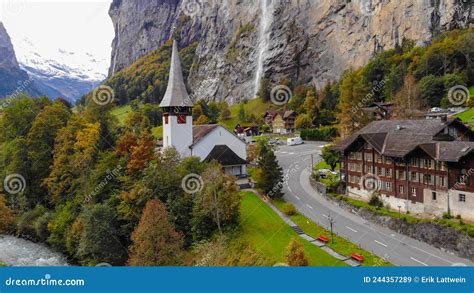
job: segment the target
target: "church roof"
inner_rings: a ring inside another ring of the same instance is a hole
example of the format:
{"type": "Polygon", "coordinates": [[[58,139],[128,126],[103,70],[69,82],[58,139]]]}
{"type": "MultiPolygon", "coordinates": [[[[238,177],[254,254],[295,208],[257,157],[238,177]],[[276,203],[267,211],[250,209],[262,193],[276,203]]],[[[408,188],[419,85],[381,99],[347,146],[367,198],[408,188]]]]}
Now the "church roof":
{"type": "Polygon", "coordinates": [[[209,134],[212,130],[213,130],[220,126],[217,124],[208,124],[204,125],[194,125],[193,128],[193,146],[203,138],[209,134]]]}
{"type": "Polygon", "coordinates": [[[160,107],[193,107],[194,105],[187,92],[183,77],[181,66],[180,58],[178,52],[177,42],[174,39],[173,44],[172,55],[170,67],[169,79],[167,89],[162,101],[160,104],[160,107]]]}
{"type": "Polygon", "coordinates": [[[209,162],[210,161],[215,161],[219,162],[222,166],[229,166],[246,164],[247,162],[243,159],[241,158],[233,151],[226,145],[216,145],[209,154],[206,158],[205,161],[209,162]]]}

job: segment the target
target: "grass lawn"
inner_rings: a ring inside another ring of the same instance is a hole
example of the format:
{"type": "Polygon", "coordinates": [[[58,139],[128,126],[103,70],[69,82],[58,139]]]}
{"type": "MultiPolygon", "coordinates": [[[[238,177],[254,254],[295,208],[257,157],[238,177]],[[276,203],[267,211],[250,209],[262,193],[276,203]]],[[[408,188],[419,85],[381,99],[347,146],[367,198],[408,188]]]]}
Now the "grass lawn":
{"type": "MultiPolygon", "coordinates": [[[[318,170],[325,169],[331,170],[331,168],[324,160],[315,165],[314,169],[318,170]]],[[[335,170],[340,170],[340,164],[339,162],[336,166],[335,170]]]]}
{"type": "MultiPolygon", "coordinates": [[[[247,115],[254,114],[257,118],[259,117],[263,118],[264,113],[268,110],[273,109],[277,109],[277,107],[271,103],[265,102],[262,99],[258,98],[257,99],[253,99],[244,104],[244,108],[247,115]]],[[[236,125],[240,122],[238,118],[239,108],[240,110],[240,105],[234,105],[229,108],[231,112],[231,118],[226,120],[218,122],[223,125],[228,129],[233,131],[236,125]]]]}
{"type": "Polygon", "coordinates": [[[132,112],[132,109],[130,105],[124,105],[126,106],[122,106],[114,108],[111,112],[111,114],[117,118],[121,126],[125,124],[125,120],[129,112],[132,112]]]}
{"type": "Polygon", "coordinates": [[[474,86],[472,86],[469,88],[470,94],[472,96],[474,96],[474,86]]]}
{"type": "MultiPolygon", "coordinates": [[[[348,257],[354,252],[364,256],[365,259],[362,265],[367,266],[391,266],[391,264],[383,259],[361,248],[357,245],[341,237],[334,235],[334,243],[329,243],[328,246],[340,254],[344,255],[348,257]]],[[[295,222],[305,233],[315,238],[319,237],[321,235],[325,235],[330,238],[330,232],[324,228],[318,225],[308,218],[298,212],[296,215],[290,216],[291,220],[295,222]]],[[[273,202],[278,209],[282,210],[283,206],[286,204],[284,200],[274,200],[273,202]]]]}
{"type": "Polygon", "coordinates": [[[472,126],[474,126],[474,108],[472,108],[468,110],[457,115],[455,116],[459,118],[463,121],[463,122],[472,126]]]}
{"type": "Polygon", "coordinates": [[[304,245],[306,254],[310,261],[310,266],[345,266],[346,264],[331,256],[316,246],[301,238],[266,204],[256,195],[250,192],[241,193],[243,198],[241,206],[241,220],[242,240],[248,243],[260,254],[273,263],[278,263],[285,262],[285,255],[288,245],[294,237],[304,245]]]}

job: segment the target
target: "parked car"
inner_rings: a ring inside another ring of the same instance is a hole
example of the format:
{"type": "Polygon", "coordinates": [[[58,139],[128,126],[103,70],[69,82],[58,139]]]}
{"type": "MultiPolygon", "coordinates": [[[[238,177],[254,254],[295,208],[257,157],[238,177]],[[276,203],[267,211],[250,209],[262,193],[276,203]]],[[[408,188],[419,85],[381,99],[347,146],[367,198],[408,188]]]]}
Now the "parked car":
{"type": "Polygon", "coordinates": [[[269,139],[269,144],[272,145],[280,145],[282,144],[281,140],[277,139],[271,139],[270,141],[269,139]]]}
{"type": "Polygon", "coordinates": [[[300,137],[295,137],[293,138],[288,138],[287,141],[287,145],[290,146],[299,145],[304,143],[303,139],[300,137]]]}
{"type": "Polygon", "coordinates": [[[339,173],[335,171],[332,171],[328,169],[320,169],[317,171],[317,175],[321,178],[327,178],[325,177],[329,174],[338,175],[339,173]]]}

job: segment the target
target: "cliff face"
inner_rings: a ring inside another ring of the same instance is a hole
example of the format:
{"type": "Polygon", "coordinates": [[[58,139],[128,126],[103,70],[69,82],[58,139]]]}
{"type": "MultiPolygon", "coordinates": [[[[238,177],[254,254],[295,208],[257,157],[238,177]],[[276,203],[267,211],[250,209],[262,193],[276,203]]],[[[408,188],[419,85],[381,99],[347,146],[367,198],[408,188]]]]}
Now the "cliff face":
{"type": "Polygon", "coordinates": [[[374,53],[380,50],[392,48],[405,38],[415,40],[420,44],[428,42],[439,32],[450,29],[468,27],[474,20],[474,4],[460,0],[407,0],[403,1],[387,0],[215,0],[114,0],[109,11],[116,31],[113,47],[110,75],[124,68],[140,57],[159,47],[174,33],[182,47],[197,41],[196,62],[193,66],[188,80],[196,98],[208,98],[225,99],[231,102],[254,97],[259,81],[263,77],[268,78],[272,84],[277,84],[283,79],[295,80],[319,86],[330,80],[335,80],[349,67],[356,68],[365,64],[374,53]]]}
{"type": "Polygon", "coordinates": [[[3,67],[14,67],[19,68],[19,67],[11,40],[3,24],[0,21],[0,66],[3,67]]]}
{"type": "MultiPolygon", "coordinates": [[[[11,40],[3,24],[0,21],[0,98],[11,96],[17,96],[19,93],[24,92],[33,96],[39,95],[39,91],[36,88],[33,82],[25,71],[21,69],[18,63],[11,40]]],[[[2,106],[2,102],[0,99],[0,109],[2,106]]]]}

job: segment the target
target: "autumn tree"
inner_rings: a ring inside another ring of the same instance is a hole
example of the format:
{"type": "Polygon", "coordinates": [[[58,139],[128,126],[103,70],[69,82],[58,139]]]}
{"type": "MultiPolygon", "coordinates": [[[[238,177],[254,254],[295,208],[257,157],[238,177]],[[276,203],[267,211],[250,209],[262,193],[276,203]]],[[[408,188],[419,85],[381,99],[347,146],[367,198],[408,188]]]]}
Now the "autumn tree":
{"type": "Polygon", "coordinates": [[[399,92],[395,95],[394,102],[396,106],[393,115],[398,119],[409,119],[414,118],[417,110],[421,110],[423,104],[420,98],[420,90],[413,75],[410,74],[405,77],[403,86],[399,92]]]}
{"type": "Polygon", "coordinates": [[[295,239],[293,239],[290,243],[287,249],[286,257],[288,265],[293,266],[308,266],[309,262],[308,258],[305,253],[304,248],[304,247],[300,242],[295,239]]]}
{"type": "Polygon", "coordinates": [[[298,129],[304,129],[313,127],[312,122],[313,121],[309,114],[299,114],[295,122],[295,128],[298,129]]]}
{"type": "Polygon", "coordinates": [[[8,206],[7,207],[6,201],[4,196],[0,194],[0,234],[7,234],[12,232],[14,228],[15,221],[15,217],[13,213],[8,206]]]}
{"type": "Polygon", "coordinates": [[[28,133],[26,140],[28,151],[28,161],[30,162],[29,181],[29,189],[28,202],[30,207],[32,208],[39,203],[45,204],[47,200],[46,198],[47,192],[43,185],[43,180],[49,176],[49,168],[53,160],[53,152],[54,144],[58,131],[66,125],[70,115],[69,109],[62,103],[56,101],[53,105],[47,106],[38,114],[32,123],[31,129],[28,133]]]}
{"type": "Polygon", "coordinates": [[[208,238],[217,230],[222,234],[225,228],[237,225],[239,217],[240,197],[238,193],[238,189],[234,179],[223,172],[221,166],[216,164],[208,167],[201,176],[204,184],[202,191],[195,194],[193,214],[193,234],[195,239],[199,240],[208,238]]]}
{"type": "Polygon", "coordinates": [[[153,199],[147,203],[142,216],[140,222],[133,233],[131,238],[133,242],[129,249],[130,253],[128,264],[132,266],[165,266],[176,265],[180,263],[183,244],[182,235],[174,230],[168,219],[168,213],[163,203],[157,199],[153,199]]]}
{"type": "Polygon", "coordinates": [[[342,137],[346,137],[361,127],[366,123],[367,119],[365,116],[362,108],[373,101],[370,97],[366,95],[366,89],[358,72],[350,71],[345,74],[345,75],[342,81],[339,105],[339,113],[337,116],[339,123],[338,128],[342,137]]]}
{"type": "Polygon", "coordinates": [[[127,166],[127,170],[129,174],[134,174],[143,169],[150,161],[154,159],[155,155],[156,142],[150,132],[144,131],[141,135],[135,146],[131,146],[130,153],[130,159],[127,166]]]}
{"type": "Polygon", "coordinates": [[[203,115],[199,116],[199,117],[195,123],[197,125],[204,125],[209,123],[210,121],[210,120],[206,115],[203,115]]]}

